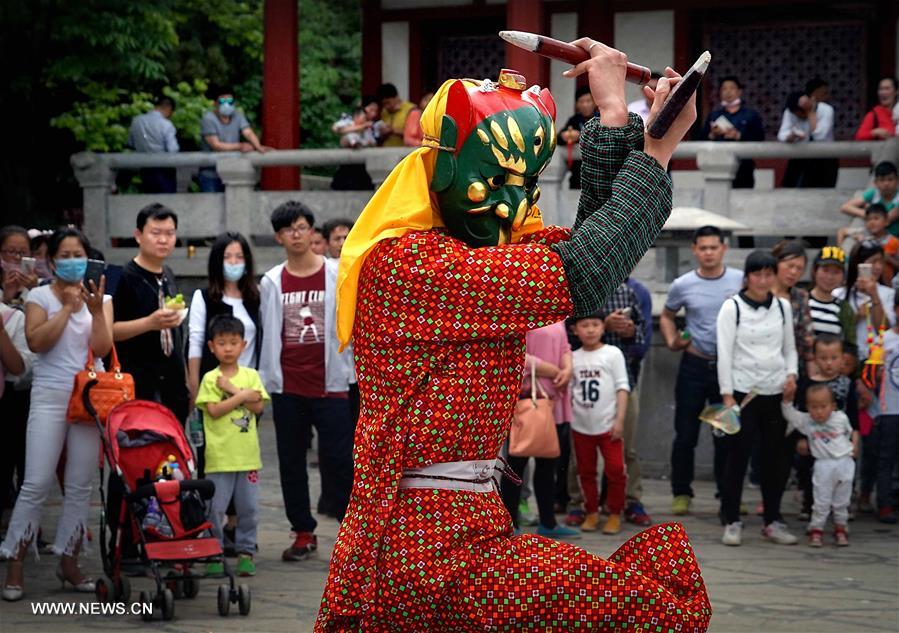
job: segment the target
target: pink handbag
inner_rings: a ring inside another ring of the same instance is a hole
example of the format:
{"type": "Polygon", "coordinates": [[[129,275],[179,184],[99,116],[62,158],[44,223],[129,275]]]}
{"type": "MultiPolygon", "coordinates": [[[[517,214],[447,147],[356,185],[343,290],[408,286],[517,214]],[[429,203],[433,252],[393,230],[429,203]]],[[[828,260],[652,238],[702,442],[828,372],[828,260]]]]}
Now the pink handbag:
{"type": "Polygon", "coordinates": [[[536,368],[532,362],[531,371],[531,395],[518,400],[513,417],[509,441],[509,455],[517,457],[531,457],[552,458],[560,456],[560,449],[554,416],[554,409],[553,399],[548,396],[536,378],[536,368]],[[541,398],[536,397],[539,388],[541,398]]]}

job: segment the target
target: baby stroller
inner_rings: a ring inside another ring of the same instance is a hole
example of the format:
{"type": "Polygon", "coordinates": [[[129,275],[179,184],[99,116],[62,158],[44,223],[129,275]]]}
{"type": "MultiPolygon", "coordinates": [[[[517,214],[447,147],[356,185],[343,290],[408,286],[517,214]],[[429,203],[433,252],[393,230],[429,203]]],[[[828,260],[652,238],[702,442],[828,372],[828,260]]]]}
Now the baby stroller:
{"type": "Polygon", "coordinates": [[[106,459],[122,480],[125,490],[111,553],[107,544],[106,500],[102,458],[100,464],[101,522],[99,538],[105,574],[96,581],[96,599],[101,602],[130,602],[130,583],[121,570],[123,537],[130,532],[139,546],[142,560],[151,569],[156,585],[155,592],[141,590],[139,602],[145,606],[141,611],[142,619],[149,621],[158,609],[165,621],[173,618],[175,597],[195,598],[199,591],[199,578],[190,572],[191,561],[222,560],[229,582],[218,587],[218,610],[220,615],[227,616],[232,603],[238,603],[240,615],[248,615],[251,604],[251,594],[248,585],[236,586],[234,573],[226,562],[218,539],[210,535],[211,525],[206,519],[204,499],[210,499],[214,492],[214,482],[189,479],[194,470],[192,452],[180,423],[168,409],[154,402],[135,400],[122,403],[111,411],[104,429],[89,400],[90,382],[84,392],[84,405],[100,429],[106,459]],[[170,566],[170,570],[163,578],[161,565],[170,566]],[[130,522],[132,530],[125,530],[126,521],[130,522]]]}

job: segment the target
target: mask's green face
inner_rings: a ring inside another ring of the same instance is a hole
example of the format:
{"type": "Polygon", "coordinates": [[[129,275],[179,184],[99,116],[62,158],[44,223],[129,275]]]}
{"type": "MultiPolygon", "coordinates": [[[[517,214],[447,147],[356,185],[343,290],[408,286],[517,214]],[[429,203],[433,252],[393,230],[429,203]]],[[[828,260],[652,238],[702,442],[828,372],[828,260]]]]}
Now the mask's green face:
{"type": "MultiPolygon", "coordinates": [[[[549,161],[555,146],[555,131],[552,119],[530,104],[513,110],[503,110],[482,120],[468,136],[457,155],[442,150],[437,158],[431,189],[436,192],[443,220],[451,235],[473,247],[497,245],[510,242],[513,229],[519,229],[541,194],[536,180],[549,161]]],[[[456,126],[451,116],[443,116],[440,144],[447,147],[455,146],[456,126]]]]}

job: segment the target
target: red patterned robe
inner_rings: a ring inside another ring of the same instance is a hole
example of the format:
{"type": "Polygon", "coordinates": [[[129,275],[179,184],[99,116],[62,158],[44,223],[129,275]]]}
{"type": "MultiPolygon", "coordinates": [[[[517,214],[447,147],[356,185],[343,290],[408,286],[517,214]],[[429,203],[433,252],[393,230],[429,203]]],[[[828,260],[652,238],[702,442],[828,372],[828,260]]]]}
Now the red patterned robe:
{"type": "MultiPolygon", "coordinates": [[[[498,494],[438,489],[397,489],[403,471],[440,462],[495,459],[508,432],[521,381],[526,331],[561,320],[573,312],[576,294],[570,289],[563,246],[572,238],[569,229],[549,228],[528,237],[526,243],[472,249],[438,228],[380,242],[366,258],[360,278],[353,337],[363,410],[356,435],[353,497],[332,555],[331,568],[316,631],[389,631],[432,632],[532,630],[557,631],[625,626],[650,631],[705,631],[712,611],[696,560],[682,527],[674,524],[658,525],[630,539],[607,561],[573,545],[531,535],[513,536],[512,522],[498,494]]],[[[655,194],[666,177],[656,163],[652,178],[642,178],[641,169],[652,168],[646,155],[631,152],[631,180],[624,179],[605,204],[599,223],[639,222],[641,213],[659,229],[667,216],[650,204],[641,212],[637,200],[655,194]]],[[[670,185],[659,206],[670,208],[670,185]]],[[[632,267],[635,259],[623,256],[622,267],[632,267]]],[[[613,168],[621,168],[628,150],[613,168]]]]}

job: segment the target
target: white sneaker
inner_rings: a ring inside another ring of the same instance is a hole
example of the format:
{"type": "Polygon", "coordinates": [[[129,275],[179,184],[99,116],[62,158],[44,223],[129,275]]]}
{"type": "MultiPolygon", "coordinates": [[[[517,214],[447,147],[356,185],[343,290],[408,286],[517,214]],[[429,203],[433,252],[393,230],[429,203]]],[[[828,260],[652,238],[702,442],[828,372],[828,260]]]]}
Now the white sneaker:
{"type": "Polygon", "coordinates": [[[725,530],[722,539],[722,544],[730,546],[740,546],[742,543],[742,529],[743,527],[742,522],[736,521],[725,526],[725,530]]]}
{"type": "Polygon", "coordinates": [[[792,545],[798,542],[797,537],[788,531],[786,525],[779,521],[775,521],[762,529],[762,534],[765,539],[778,544],[787,545],[792,545]]]}

